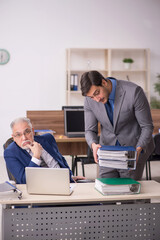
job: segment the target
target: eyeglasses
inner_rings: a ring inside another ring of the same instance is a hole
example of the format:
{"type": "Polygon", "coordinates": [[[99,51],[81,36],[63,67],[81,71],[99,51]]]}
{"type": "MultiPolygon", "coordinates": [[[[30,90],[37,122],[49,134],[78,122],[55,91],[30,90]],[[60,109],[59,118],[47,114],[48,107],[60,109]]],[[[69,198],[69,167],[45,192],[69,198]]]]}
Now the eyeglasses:
{"type": "Polygon", "coordinates": [[[14,135],[12,135],[16,138],[21,138],[24,134],[24,136],[28,136],[32,131],[33,130],[28,128],[26,129],[25,129],[23,133],[17,133],[14,135]]]}

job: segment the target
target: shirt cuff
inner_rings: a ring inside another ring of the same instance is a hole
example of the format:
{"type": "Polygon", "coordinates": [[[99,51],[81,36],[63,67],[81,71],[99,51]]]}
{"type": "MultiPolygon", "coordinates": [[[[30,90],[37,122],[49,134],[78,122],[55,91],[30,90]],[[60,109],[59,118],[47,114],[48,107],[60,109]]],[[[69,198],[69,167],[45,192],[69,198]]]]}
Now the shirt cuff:
{"type": "Polygon", "coordinates": [[[31,161],[38,165],[39,167],[42,161],[34,157],[32,157],[31,161]]]}

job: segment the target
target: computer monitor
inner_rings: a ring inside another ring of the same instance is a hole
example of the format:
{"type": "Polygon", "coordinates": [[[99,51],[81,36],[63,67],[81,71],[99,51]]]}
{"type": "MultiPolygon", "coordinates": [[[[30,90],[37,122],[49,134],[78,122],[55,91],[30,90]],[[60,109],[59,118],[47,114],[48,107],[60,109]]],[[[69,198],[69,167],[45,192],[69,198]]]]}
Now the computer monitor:
{"type": "Polygon", "coordinates": [[[62,110],[67,109],[84,109],[84,107],[82,106],[62,106],[62,110]]]}
{"type": "Polygon", "coordinates": [[[64,119],[65,135],[68,137],[84,137],[85,135],[84,117],[84,111],[83,107],[79,106],[81,107],[76,106],[70,107],[66,106],[66,107],[61,108],[64,109],[64,119]]]}

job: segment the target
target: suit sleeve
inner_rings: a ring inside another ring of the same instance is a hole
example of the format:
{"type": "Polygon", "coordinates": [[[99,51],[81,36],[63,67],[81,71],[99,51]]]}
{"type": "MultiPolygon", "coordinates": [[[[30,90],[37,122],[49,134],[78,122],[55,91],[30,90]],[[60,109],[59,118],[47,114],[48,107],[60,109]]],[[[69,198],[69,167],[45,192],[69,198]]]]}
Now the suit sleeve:
{"type": "Polygon", "coordinates": [[[91,149],[92,142],[93,143],[97,143],[98,145],[98,122],[94,114],[93,113],[92,109],[90,107],[89,100],[86,96],[84,104],[85,116],[85,137],[87,142],[91,149]]]}
{"type": "Polygon", "coordinates": [[[25,167],[39,167],[38,165],[33,162],[29,160],[27,165],[24,165],[20,159],[19,156],[20,155],[15,153],[17,152],[9,148],[7,148],[4,152],[4,156],[6,163],[6,165],[8,169],[12,174],[15,177],[17,185],[18,184],[26,184],[25,167]]]}
{"type": "Polygon", "coordinates": [[[141,133],[137,143],[137,146],[140,146],[144,149],[142,150],[146,150],[146,146],[150,143],[152,137],[153,129],[153,124],[150,109],[148,101],[143,91],[139,86],[136,90],[135,97],[135,104],[134,102],[135,114],[136,118],[139,124],[141,129],[141,133]]]}

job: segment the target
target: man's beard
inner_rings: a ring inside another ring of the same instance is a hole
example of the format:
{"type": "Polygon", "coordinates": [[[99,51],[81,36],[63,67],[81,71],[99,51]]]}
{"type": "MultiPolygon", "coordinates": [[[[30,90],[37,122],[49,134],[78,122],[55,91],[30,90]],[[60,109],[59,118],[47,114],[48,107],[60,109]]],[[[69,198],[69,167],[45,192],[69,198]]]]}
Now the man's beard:
{"type": "Polygon", "coordinates": [[[26,140],[22,142],[21,148],[25,150],[29,149],[28,145],[32,145],[32,142],[30,140],[26,140]]]}

